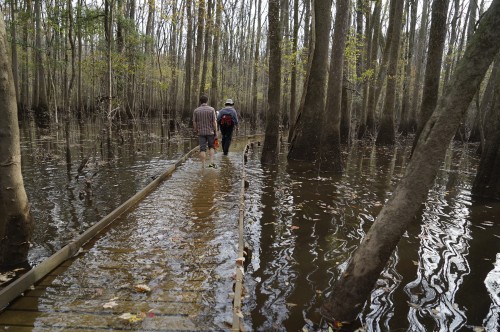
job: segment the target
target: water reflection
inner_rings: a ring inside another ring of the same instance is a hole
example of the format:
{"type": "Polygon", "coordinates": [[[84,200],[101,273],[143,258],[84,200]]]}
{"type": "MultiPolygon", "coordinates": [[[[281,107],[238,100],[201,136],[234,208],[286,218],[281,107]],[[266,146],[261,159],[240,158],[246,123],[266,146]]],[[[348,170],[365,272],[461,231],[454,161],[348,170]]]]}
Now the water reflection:
{"type": "Polygon", "coordinates": [[[53,128],[53,132],[41,131],[29,122],[21,123],[21,146],[23,177],[35,222],[35,226],[29,258],[31,264],[37,264],[61,248],[77,235],[83,232],[142,188],[167,167],[171,163],[191,148],[191,142],[174,137],[172,141],[166,142],[159,135],[160,129],[154,121],[148,124],[123,129],[123,141],[117,140],[112,146],[114,158],[108,161],[104,134],[101,130],[102,126],[99,122],[89,121],[82,125],[73,122],[70,127],[69,144],[69,151],[67,150],[66,137],[62,128],[53,128]],[[72,165],[67,165],[66,160],[67,151],[71,154],[72,165]]]}
{"type": "Polygon", "coordinates": [[[500,253],[496,253],[496,261],[494,265],[494,269],[489,272],[484,282],[489,294],[492,301],[488,314],[484,321],[484,325],[488,331],[498,331],[500,328],[500,253]]]}
{"type": "MultiPolygon", "coordinates": [[[[379,148],[372,146],[354,146],[347,159],[345,174],[339,178],[322,176],[300,164],[291,164],[282,156],[280,167],[271,170],[260,167],[258,152],[250,160],[247,167],[252,179],[247,195],[247,239],[256,249],[245,281],[249,292],[245,309],[251,318],[247,330],[266,331],[320,330],[322,325],[318,310],[384,203],[403,174],[408,158],[410,145],[403,144],[394,148],[379,148]]],[[[490,204],[490,210],[482,203],[472,201],[470,190],[477,162],[473,147],[460,146],[451,150],[419,217],[411,224],[379,279],[360,317],[360,321],[366,331],[408,330],[413,331],[460,331],[480,326],[498,326],[498,306],[488,299],[483,284],[487,273],[491,271],[491,256],[500,251],[500,225],[482,220],[493,220],[500,209],[500,203],[490,204]]],[[[486,280],[500,283],[497,272],[492,272],[486,280]]]]}

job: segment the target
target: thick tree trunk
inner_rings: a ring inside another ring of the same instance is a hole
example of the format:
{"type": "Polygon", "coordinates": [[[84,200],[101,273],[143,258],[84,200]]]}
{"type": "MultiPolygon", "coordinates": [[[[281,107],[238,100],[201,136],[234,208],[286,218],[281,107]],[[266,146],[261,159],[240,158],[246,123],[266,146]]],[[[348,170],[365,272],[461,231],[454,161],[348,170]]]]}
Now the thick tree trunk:
{"type": "Polygon", "coordinates": [[[314,162],[318,159],[319,155],[320,128],[326,103],[326,90],[328,61],[329,37],[331,22],[331,0],[314,0],[314,29],[315,33],[314,50],[312,54],[312,59],[305,95],[304,103],[301,107],[293,130],[293,134],[287,159],[314,162]]]}
{"type": "Polygon", "coordinates": [[[29,208],[28,199],[24,187],[21,169],[21,157],[19,128],[18,124],[16,95],[13,80],[11,66],[7,49],[8,45],[3,14],[0,10],[0,117],[3,121],[0,121],[0,267],[20,264],[26,261],[33,227],[32,219],[29,208]]]}
{"type": "Polygon", "coordinates": [[[297,112],[297,66],[298,58],[297,60],[298,35],[299,25],[298,0],[294,0],[293,13],[293,30],[292,51],[292,55],[291,72],[290,95],[290,114],[289,123],[291,127],[295,123],[297,112]]]}
{"type": "Polygon", "coordinates": [[[269,72],[273,74],[269,77],[268,100],[268,109],[266,121],[265,139],[262,151],[261,163],[270,165],[277,164],[279,156],[279,126],[281,115],[280,103],[281,95],[281,40],[280,17],[280,11],[279,0],[270,0],[268,12],[269,30],[269,36],[268,40],[270,53],[269,58],[269,72]]]}
{"type": "MultiPolygon", "coordinates": [[[[375,4],[374,13],[371,20],[373,25],[372,31],[373,37],[372,37],[370,54],[369,69],[373,72],[373,76],[370,80],[368,84],[368,95],[365,114],[366,114],[366,133],[370,136],[374,136],[376,133],[375,117],[376,105],[376,82],[377,60],[377,56],[379,48],[380,29],[381,21],[381,1],[377,1],[375,4]]],[[[377,70],[381,70],[380,68],[377,70]]]]}
{"type": "Polygon", "coordinates": [[[494,61],[492,68],[490,77],[487,84],[480,104],[479,111],[481,115],[480,124],[480,133],[481,139],[480,144],[477,150],[477,154],[481,155],[484,146],[486,142],[486,136],[485,132],[491,123],[489,118],[491,112],[492,114],[495,98],[495,92],[498,88],[495,86],[498,84],[496,79],[498,74],[500,76],[500,52],[494,61]]]}
{"type": "Polygon", "coordinates": [[[16,99],[18,103],[20,99],[18,76],[18,61],[17,42],[18,44],[17,37],[17,25],[18,27],[17,16],[18,9],[17,6],[17,0],[11,0],[11,22],[12,20],[11,29],[11,49],[12,65],[13,81],[16,93],[16,99]]]}
{"type": "Polygon", "coordinates": [[[410,100],[410,95],[412,83],[412,66],[414,47],[416,26],[418,5],[418,0],[417,0],[407,2],[411,6],[410,15],[410,29],[407,44],[407,53],[405,59],[406,60],[405,67],[405,74],[403,80],[403,95],[402,102],[401,119],[399,129],[404,136],[411,132],[413,128],[410,124],[410,109],[411,105],[410,100]]]}
{"type": "MultiPolygon", "coordinates": [[[[206,81],[207,72],[208,68],[208,62],[209,58],[210,50],[212,46],[212,38],[211,34],[213,33],[214,22],[212,14],[213,12],[213,6],[214,0],[208,0],[207,7],[207,26],[205,29],[205,47],[203,59],[202,73],[201,77],[200,88],[200,94],[207,94],[206,81]]],[[[213,104],[215,108],[218,105],[213,104]]]]}
{"type": "Polygon", "coordinates": [[[343,77],[345,47],[347,36],[347,31],[349,19],[349,0],[338,0],[336,3],[336,15],[334,28],[329,76],[328,80],[327,103],[323,124],[321,128],[320,151],[321,163],[320,167],[322,171],[326,171],[343,172],[343,164],[340,143],[340,122],[341,118],[343,77]]]}
{"type": "Polygon", "coordinates": [[[394,1],[394,7],[392,12],[393,16],[389,18],[389,24],[388,29],[392,30],[392,35],[390,43],[389,62],[387,73],[387,78],[385,100],[380,127],[376,141],[377,144],[395,144],[395,124],[397,77],[399,57],[400,42],[402,23],[404,4],[404,0],[392,0],[391,5],[394,1]]]}
{"type": "MultiPolygon", "coordinates": [[[[366,20],[364,36],[365,42],[364,52],[365,54],[363,71],[368,71],[371,66],[371,51],[373,44],[372,23],[373,19],[369,5],[370,1],[365,1],[366,7],[364,11],[365,12],[366,20]]],[[[362,102],[360,111],[358,119],[357,138],[360,139],[364,137],[367,129],[366,125],[367,117],[368,100],[369,94],[369,86],[370,80],[364,79],[363,85],[362,96],[362,102]]]]}
{"type": "Polygon", "coordinates": [[[409,124],[410,128],[416,126],[417,112],[418,107],[419,109],[422,86],[422,73],[424,69],[425,49],[426,51],[427,39],[428,11],[429,0],[424,0],[422,10],[423,10],[421,20],[416,46],[415,59],[415,75],[412,88],[412,92],[411,107],[409,111],[409,124]],[[412,122],[414,118],[415,122],[412,122]]]}
{"type": "Polygon", "coordinates": [[[478,170],[472,189],[472,194],[477,197],[500,200],[500,113],[500,70],[496,69],[492,74],[495,74],[495,98],[493,111],[488,118],[488,124],[485,131],[485,141],[478,170]]]}
{"type": "MultiPolygon", "coordinates": [[[[28,46],[29,36],[29,32],[30,30],[27,21],[24,21],[22,31],[23,31],[22,35],[23,41],[22,45],[23,57],[23,63],[21,73],[21,90],[19,103],[21,104],[22,111],[27,113],[31,107],[29,95],[29,50],[28,46]]],[[[31,6],[32,8],[31,0],[27,0],[25,4],[24,15],[31,18],[32,13],[31,6]]]]}
{"type": "Polygon", "coordinates": [[[431,23],[430,31],[428,53],[424,81],[422,101],[419,120],[413,147],[415,147],[419,137],[426,123],[436,108],[439,93],[442,59],[444,50],[446,35],[446,22],[449,0],[435,0],[432,6],[431,23]]]}
{"type": "Polygon", "coordinates": [[[192,0],[186,0],[186,5],[187,33],[186,47],[185,68],[184,95],[184,103],[183,107],[182,120],[188,122],[191,117],[191,111],[192,113],[191,104],[191,91],[192,81],[191,77],[192,65],[193,24],[192,11],[192,0]]]}
{"type": "Polygon", "coordinates": [[[449,88],[442,97],[438,107],[429,120],[422,133],[405,175],[383,208],[352,258],[345,271],[335,285],[330,295],[321,310],[327,320],[353,321],[361,309],[402,236],[425,200],[428,192],[432,185],[450,142],[480,83],[500,47],[500,0],[494,0],[482,19],[457,68],[449,88]]]}
{"type": "Polygon", "coordinates": [[[262,0],[258,0],[257,11],[257,18],[256,39],[256,43],[254,53],[253,62],[253,66],[252,81],[253,79],[252,88],[252,101],[251,124],[251,129],[256,129],[257,128],[259,112],[258,111],[258,86],[257,88],[258,80],[258,75],[259,55],[260,51],[261,29],[261,6],[262,0]]]}
{"type": "Polygon", "coordinates": [[[205,0],[197,0],[198,6],[197,32],[195,54],[194,71],[193,78],[193,82],[192,93],[193,91],[192,100],[192,108],[194,109],[198,100],[200,96],[200,79],[201,65],[203,49],[203,42],[205,22],[205,0]]]}
{"type": "MultiPolygon", "coordinates": [[[[219,46],[221,34],[220,32],[220,28],[217,28],[214,32],[213,53],[212,62],[213,60],[212,69],[212,75],[211,88],[210,101],[212,105],[216,106],[218,102],[218,79],[219,71],[218,73],[219,63],[219,46]]],[[[222,9],[222,0],[215,0],[215,4],[216,8],[215,7],[216,16],[215,27],[221,27],[222,9]]]]}
{"type": "Polygon", "coordinates": [[[36,45],[34,55],[35,55],[36,71],[34,88],[37,91],[33,91],[34,95],[33,105],[35,113],[35,118],[38,126],[45,128],[49,126],[50,122],[49,105],[48,107],[45,73],[45,67],[43,54],[42,37],[41,12],[41,0],[35,0],[35,32],[36,36],[35,41],[36,45]]]}

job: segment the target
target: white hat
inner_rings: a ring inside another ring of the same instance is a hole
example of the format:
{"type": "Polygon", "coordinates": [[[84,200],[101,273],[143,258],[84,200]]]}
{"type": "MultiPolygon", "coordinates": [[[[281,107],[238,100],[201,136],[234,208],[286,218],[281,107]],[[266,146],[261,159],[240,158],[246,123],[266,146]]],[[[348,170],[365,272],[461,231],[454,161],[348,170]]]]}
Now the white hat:
{"type": "Polygon", "coordinates": [[[231,99],[227,99],[225,103],[225,105],[234,105],[234,101],[231,99]]]}

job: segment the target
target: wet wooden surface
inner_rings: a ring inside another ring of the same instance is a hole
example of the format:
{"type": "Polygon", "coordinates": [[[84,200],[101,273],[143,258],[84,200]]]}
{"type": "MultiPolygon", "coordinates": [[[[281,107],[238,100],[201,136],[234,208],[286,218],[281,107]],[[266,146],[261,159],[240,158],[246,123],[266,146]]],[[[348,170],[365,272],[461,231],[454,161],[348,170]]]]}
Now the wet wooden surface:
{"type": "Polygon", "coordinates": [[[246,142],[239,142],[232,145],[230,154],[224,157],[220,151],[216,155],[217,169],[203,168],[197,156],[189,159],[168,179],[132,210],[113,223],[109,229],[85,245],[82,252],[75,257],[63,263],[0,313],[0,329],[11,331],[102,331],[108,330],[165,331],[230,330],[233,319],[232,309],[235,260],[238,256],[238,233],[239,199],[241,188],[242,152],[246,142]],[[150,291],[142,292],[137,290],[136,285],[146,285],[150,291]],[[129,319],[122,318],[125,313],[129,319]]]}

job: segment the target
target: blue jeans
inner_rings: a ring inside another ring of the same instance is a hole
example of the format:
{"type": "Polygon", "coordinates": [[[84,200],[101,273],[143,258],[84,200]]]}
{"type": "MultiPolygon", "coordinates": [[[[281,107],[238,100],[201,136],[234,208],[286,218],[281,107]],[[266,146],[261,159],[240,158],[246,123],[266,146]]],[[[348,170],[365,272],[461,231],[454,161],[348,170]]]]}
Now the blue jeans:
{"type": "Polygon", "coordinates": [[[231,143],[234,126],[229,126],[231,127],[221,127],[220,129],[222,136],[222,147],[224,155],[227,155],[231,143]]]}

